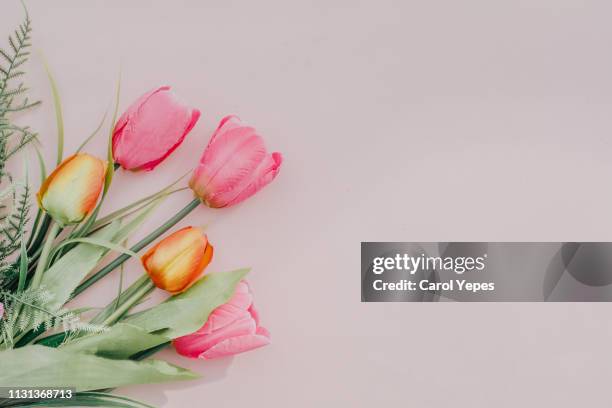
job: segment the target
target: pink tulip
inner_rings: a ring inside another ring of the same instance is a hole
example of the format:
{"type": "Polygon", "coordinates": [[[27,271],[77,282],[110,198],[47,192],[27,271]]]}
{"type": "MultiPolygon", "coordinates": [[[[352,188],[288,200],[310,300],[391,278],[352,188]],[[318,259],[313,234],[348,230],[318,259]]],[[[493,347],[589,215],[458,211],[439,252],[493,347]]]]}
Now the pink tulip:
{"type": "Polygon", "coordinates": [[[114,160],[126,170],[152,170],[177,148],[197,122],[200,116],[200,111],[189,107],[179,102],[167,86],[163,86],[143,95],[127,109],[119,119],[115,127],[113,135],[112,146],[114,160]]]}
{"type": "Polygon", "coordinates": [[[4,313],[4,308],[2,303],[0,303],[0,318],[2,318],[4,313]]]}
{"type": "Polygon", "coordinates": [[[215,309],[210,315],[205,325],[194,333],[175,339],[173,343],[178,353],[186,357],[195,358],[210,359],[232,355],[252,350],[270,344],[270,335],[268,331],[259,325],[259,318],[253,304],[253,297],[247,282],[243,280],[237,285],[235,293],[229,302],[215,309]]]}
{"type": "Polygon", "coordinates": [[[248,198],[271,182],[279,172],[282,161],[281,153],[276,152],[269,154],[266,149],[262,137],[258,135],[254,128],[243,125],[236,116],[228,116],[223,119],[211,139],[200,160],[199,165],[194,172],[189,184],[192,189],[203,202],[210,207],[216,208],[232,206],[248,198]]]}

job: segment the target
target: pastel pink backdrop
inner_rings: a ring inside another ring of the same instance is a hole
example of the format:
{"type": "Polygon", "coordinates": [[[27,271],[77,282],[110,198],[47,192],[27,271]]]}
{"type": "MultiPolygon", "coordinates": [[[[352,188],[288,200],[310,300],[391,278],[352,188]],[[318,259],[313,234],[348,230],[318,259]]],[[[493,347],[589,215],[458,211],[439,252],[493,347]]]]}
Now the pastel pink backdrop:
{"type": "MultiPolygon", "coordinates": [[[[58,83],[64,103],[67,153],[76,148],[110,107],[119,68],[122,72],[122,110],[145,91],[166,84],[203,114],[198,125],[171,157],[150,174],[118,174],[106,210],[119,207],[166,184],[195,165],[219,119],[232,112],[258,128],[271,149],[282,152],[285,160],[278,179],[247,203],[227,210],[199,209],[180,225],[207,225],[216,253],[210,272],[252,266],[251,282],[263,325],[273,333],[271,346],[237,357],[206,362],[187,360],[167,350],[160,356],[203,373],[202,381],[133,387],[119,391],[162,407],[349,407],[400,406],[431,407],[602,406],[609,401],[611,310],[610,304],[363,304],[359,303],[360,240],[408,241],[439,240],[612,240],[611,144],[612,78],[610,3],[579,0],[485,1],[273,1],[34,1],[28,2],[34,25],[34,46],[45,55],[58,83]]],[[[48,85],[37,55],[28,66],[28,82],[46,105],[19,119],[39,130],[50,163],[55,150],[55,131],[48,85]]],[[[187,192],[171,197],[141,229],[140,237],[192,198],[187,192]]],[[[117,290],[117,273],[86,294],[88,303],[103,305],[117,290]]],[[[18,1],[4,0],[0,17],[3,34],[23,17],[18,1]]],[[[86,150],[103,155],[105,139],[101,135],[86,150]]],[[[126,270],[131,281],[142,271],[135,261],[126,270]]]]}

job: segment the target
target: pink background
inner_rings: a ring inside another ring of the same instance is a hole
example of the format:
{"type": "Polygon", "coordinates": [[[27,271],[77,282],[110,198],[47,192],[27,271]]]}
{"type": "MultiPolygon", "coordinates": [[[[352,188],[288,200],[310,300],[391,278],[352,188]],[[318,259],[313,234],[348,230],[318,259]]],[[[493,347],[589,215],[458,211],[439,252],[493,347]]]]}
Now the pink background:
{"type": "MultiPolygon", "coordinates": [[[[186,360],[166,350],[161,357],[203,373],[204,379],[196,382],[132,387],[121,392],[160,406],[273,407],[368,407],[372,405],[430,407],[603,406],[609,401],[611,308],[610,304],[360,304],[360,241],[496,240],[505,241],[611,240],[612,42],[610,2],[575,0],[488,1],[484,0],[382,1],[46,1],[28,1],[35,28],[34,43],[55,73],[64,104],[68,153],[92,131],[111,102],[120,66],[122,73],[121,109],[150,88],[167,83],[187,102],[199,108],[204,115],[184,144],[152,174],[118,174],[106,210],[110,211],[162,187],[194,166],[213,129],[224,114],[235,113],[261,130],[270,147],[286,155],[281,174],[273,184],[247,203],[226,211],[198,210],[181,224],[209,225],[209,235],[217,250],[211,272],[252,265],[251,279],[264,324],[273,334],[272,346],[233,358],[207,362],[186,360]]],[[[43,107],[18,119],[39,131],[50,164],[55,150],[55,132],[49,88],[38,55],[28,66],[32,94],[46,101],[43,107]]],[[[152,229],[190,199],[189,191],[167,200],[135,238],[152,229]]],[[[87,294],[87,304],[104,305],[117,290],[116,274],[87,294]]],[[[0,18],[3,34],[23,16],[17,1],[4,1],[0,18]]],[[[86,150],[104,155],[104,135],[100,135],[86,150]]],[[[127,268],[130,281],[142,273],[136,261],[127,268]]]]}

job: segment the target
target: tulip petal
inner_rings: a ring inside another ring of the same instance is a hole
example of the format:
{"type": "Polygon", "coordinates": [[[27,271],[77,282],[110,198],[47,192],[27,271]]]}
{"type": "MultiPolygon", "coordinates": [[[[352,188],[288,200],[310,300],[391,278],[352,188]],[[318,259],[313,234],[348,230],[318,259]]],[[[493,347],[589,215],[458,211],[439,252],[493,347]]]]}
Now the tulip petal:
{"type": "Polygon", "coordinates": [[[258,315],[253,306],[252,295],[248,282],[243,280],[237,285],[234,296],[225,304],[215,309],[204,326],[194,333],[177,338],[173,342],[174,346],[178,353],[186,357],[210,359],[244,352],[270,344],[270,333],[258,324],[258,315]]]}
{"type": "Polygon", "coordinates": [[[213,255],[213,248],[199,229],[191,227],[186,227],[168,236],[146,252],[142,259],[142,263],[155,285],[173,294],[181,292],[190,287],[210,262],[213,255]]]}
{"type": "Polygon", "coordinates": [[[200,185],[196,188],[206,195],[208,202],[214,207],[219,207],[224,205],[215,198],[219,195],[231,191],[243,180],[248,177],[260,164],[267,153],[262,138],[256,134],[253,128],[247,127],[236,127],[217,136],[215,140],[205,151],[193,179],[200,185]]]}
{"type": "Polygon", "coordinates": [[[180,103],[170,91],[170,87],[164,86],[147,93],[130,106],[117,122],[113,135],[113,155],[116,162],[126,169],[133,170],[152,170],[181,144],[188,133],[195,125],[200,116],[200,112],[196,109],[192,109],[180,103]]]}
{"type": "Polygon", "coordinates": [[[153,95],[158,92],[165,91],[169,91],[171,88],[165,85],[152,90],[146,93],[140,97],[121,115],[116,124],[113,134],[112,142],[113,146],[113,151],[115,148],[115,144],[119,142],[119,132],[126,126],[130,119],[134,117],[143,104],[153,95]]]}
{"type": "Polygon", "coordinates": [[[270,333],[266,328],[259,326],[258,325],[256,332],[256,334],[261,335],[265,337],[269,338],[271,337],[270,333]]]}
{"type": "Polygon", "coordinates": [[[39,205],[58,222],[63,225],[73,224],[81,221],[92,211],[96,204],[103,186],[106,169],[106,163],[98,158],[85,153],[80,153],[69,157],[60,164],[43,183],[37,196],[39,205]]]}
{"type": "Polygon", "coordinates": [[[187,124],[180,138],[176,141],[174,145],[169,148],[165,154],[161,157],[153,160],[149,162],[145,163],[141,166],[142,169],[148,171],[153,169],[160,163],[168,157],[173,151],[177,149],[184,140],[187,135],[192,129],[200,118],[201,114],[200,110],[194,109],[191,114],[191,120],[187,124]]]}
{"type": "Polygon", "coordinates": [[[258,326],[259,324],[260,319],[259,318],[259,314],[257,310],[254,305],[255,304],[250,304],[252,305],[248,308],[248,312],[249,312],[256,323],[258,326]]]}
{"type": "Polygon", "coordinates": [[[244,126],[236,116],[227,116],[222,120],[201,157],[200,161],[191,178],[189,185],[197,196],[209,207],[218,208],[234,205],[251,196],[264,187],[274,179],[278,173],[282,162],[282,157],[280,153],[268,154],[263,140],[252,127],[244,126]]]}
{"type": "Polygon", "coordinates": [[[247,311],[241,310],[236,318],[231,324],[219,329],[212,331],[206,325],[201,329],[194,333],[186,336],[181,337],[175,340],[175,346],[180,354],[192,357],[197,357],[203,350],[207,350],[216,344],[228,338],[252,334],[255,334],[257,328],[255,322],[247,311]]]}
{"type": "Polygon", "coordinates": [[[234,115],[228,115],[221,120],[217,128],[213,134],[209,142],[209,146],[210,145],[215,142],[217,135],[218,135],[241,126],[241,122],[238,116],[234,115]]]}
{"type": "Polygon", "coordinates": [[[253,334],[251,335],[247,335],[230,338],[219,343],[199,355],[200,358],[205,359],[211,359],[224,357],[245,352],[268,345],[270,342],[270,338],[266,336],[257,334],[253,334]]]}
{"type": "Polygon", "coordinates": [[[230,200],[228,196],[227,206],[235,205],[247,199],[272,182],[279,172],[282,161],[282,154],[275,152],[268,156],[267,156],[257,169],[253,173],[250,178],[239,185],[235,187],[235,196],[230,200]]]}
{"type": "MultiPolygon", "coordinates": [[[[253,302],[253,297],[250,291],[247,283],[243,280],[237,284],[235,293],[229,302],[216,308],[210,315],[206,324],[201,330],[201,334],[207,334],[224,327],[232,323],[242,315],[245,310],[250,310],[253,302]]],[[[259,322],[255,319],[256,324],[259,322]]]]}

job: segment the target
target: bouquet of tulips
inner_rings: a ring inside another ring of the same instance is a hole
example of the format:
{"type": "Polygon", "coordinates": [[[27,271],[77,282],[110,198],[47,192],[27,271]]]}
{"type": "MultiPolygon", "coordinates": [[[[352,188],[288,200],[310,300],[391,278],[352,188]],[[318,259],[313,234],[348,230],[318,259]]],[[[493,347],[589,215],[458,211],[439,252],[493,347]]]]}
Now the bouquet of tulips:
{"type": "MultiPolygon", "coordinates": [[[[180,103],[167,86],[154,89],[136,100],[117,120],[117,107],[110,127],[108,155],[103,159],[84,151],[86,143],[70,156],[63,157],[63,123],[57,87],[50,76],[58,127],[58,154],[56,167],[49,175],[39,153],[42,184],[36,196],[39,211],[29,229],[26,222],[18,227],[19,236],[5,252],[6,238],[0,248],[0,387],[73,389],[72,399],[54,398],[25,400],[0,399],[1,406],[145,406],[138,402],[110,393],[113,388],[134,384],[194,379],[198,375],[188,370],[150,357],[169,344],[182,356],[209,359],[243,352],[268,344],[270,335],[260,324],[244,269],[220,273],[204,273],[213,258],[213,246],[201,228],[190,227],[175,229],[177,223],[198,207],[225,208],[242,202],[274,180],[281,166],[281,154],[267,152],[262,138],[253,127],[245,125],[235,115],[223,118],[195,167],[188,184],[194,194],[193,200],[144,238],[128,248],[123,245],[161,201],[176,190],[176,183],[109,214],[104,214],[104,203],[113,195],[112,180],[124,171],[152,171],[180,145],[199,119],[200,111],[180,103]],[[140,257],[143,275],[100,310],[70,308],[70,299],[84,296],[89,287],[120,267],[129,257],[140,257]],[[136,312],[132,310],[154,290],[167,291],[168,297],[160,303],[136,312]]],[[[16,195],[16,183],[10,177],[7,196],[15,198],[15,207],[28,210],[30,203],[29,185],[24,181],[24,194],[16,195]]],[[[1,106],[16,106],[14,99],[3,98],[0,86],[0,127],[10,111],[1,106]]],[[[18,32],[17,39],[27,45],[29,38],[28,18],[18,32]]],[[[3,222],[15,224],[14,214],[8,214],[3,222]]],[[[22,108],[32,105],[25,101],[22,108]]]]}

